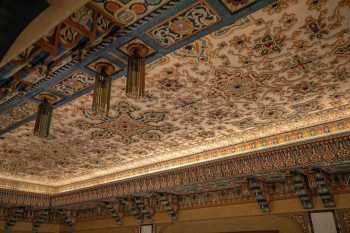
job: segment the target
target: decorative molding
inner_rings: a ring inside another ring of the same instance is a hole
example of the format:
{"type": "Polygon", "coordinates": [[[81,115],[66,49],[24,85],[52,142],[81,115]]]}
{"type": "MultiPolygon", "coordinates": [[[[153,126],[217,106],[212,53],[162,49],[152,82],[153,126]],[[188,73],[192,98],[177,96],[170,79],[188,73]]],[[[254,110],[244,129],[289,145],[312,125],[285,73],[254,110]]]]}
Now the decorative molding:
{"type": "Polygon", "coordinates": [[[5,232],[10,232],[11,230],[15,225],[18,221],[20,221],[24,220],[25,214],[24,216],[25,208],[23,207],[16,207],[11,211],[7,217],[4,228],[5,232]]]}
{"type": "Polygon", "coordinates": [[[335,164],[340,164],[350,160],[350,136],[340,136],[340,137],[328,139],[291,146],[260,152],[251,153],[244,156],[221,160],[199,165],[163,172],[161,176],[158,174],[143,176],[125,181],[108,184],[87,189],[78,190],[60,194],[54,189],[50,192],[54,195],[36,194],[28,194],[24,192],[5,190],[0,190],[0,199],[2,203],[27,204],[35,206],[46,206],[51,202],[53,206],[57,206],[121,196],[126,196],[135,193],[141,193],[177,190],[180,187],[184,187],[195,184],[206,183],[231,178],[262,174],[266,173],[313,166],[326,167],[335,164]]]}
{"type": "Polygon", "coordinates": [[[38,232],[41,225],[47,223],[49,218],[50,211],[49,209],[45,209],[43,210],[38,212],[36,216],[35,215],[32,228],[32,232],[34,233],[36,233],[38,232]]]}
{"type": "Polygon", "coordinates": [[[70,203],[73,204],[78,200],[85,201],[116,196],[125,196],[133,193],[146,192],[154,192],[162,190],[170,190],[177,186],[198,183],[208,182],[222,178],[242,176],[247,176],[255,174],[271,172],[279,170],[307,167],[311,165],[318,165],[320,166],[350,160],[350,136],[341,137],[317,142],[291,146],[286,148],[276,149],[270,151],[253,153],[245,156],[223,160],[176,170],[166,172],[159,176],[159,174],[146,176],[122,182],[118,182],[114,184],[104,185],[97,188],[83,190],[79,191],[79,195],[73,192],[65,194],[60,194],[53,198],[52,205],[62,205],[70,203]]]}
{"type": "Polygon", "coordinates": [[[88,64],[87,68],[88,67],[91,70],[96,73],[100,73],[98,71],[98,67],[102,65],[106,65],[110,66],[112,70],[110,75],[112,76],[116,74],[117,72],[121,70],[121,67],[120,67],[109,59],[105,58],[99,58],[88,64]]]}
{"type": "Polygon", "coordinates": [[[317,187],[317,192],[322,201],[323,204],[325,208],[335,208],[336,206],[335,199],[334,201],[333,195],[329,186],[330,180],[328,176],[328,174],[326,174],[318,169],[316,169],[316,171],[314,175],[313,175],[315,183],[316,183],[317,187]]]}
{"type": "Polygon", "coordinates": [[[0,204],[7,205],[14,205],[31,206],[41,208],[47,207],[50,205],[51,197],[50,195],[46,194],[42,194],[26,192],[22,192],[13,190],[0,189],[0,204]]]}
{"type": "Polygon", "coordinates": [[[265,190],[264,183],[260,181],[253,177],[254,178],[248,178],[248,185],[251,192],[255,194],[255,198],[260,208],[263,213],[267,213],[271,211],[271,208],[269,204],[267,195],[265,190]]]}
{"type": "Polygon", "coordinates": [[[312,194],[308,185],[307,176],[299,172],[294,172],[293,175],[293,187],[304,209],[311,209],[314,207],[313,203],[312,194]]]}
{"type": "Polygon", "coordinates": [[[173,221],[177,220],[178,216],[179,204],[179,198],[175,195],[164,193],[159,193],[159,200],[162,206],[167,213],[171,220],[173,221]]]}
{"type": "Polygon", "coordinates": [[[128,48],[130,45],[137,44],[143,45],[146,49],[147,47],[147,54],[146,52],[145,57],[147,57],[155,53],[156,51],[156,50],[142,40],[138,38],[137,38],[135,39],[134,39],[121,46],[119,49],[120,50],[124,53],[129,56],[130,54],[128,48]]]}
{"type": "Polygon", "coordinates": [[[123,215],[120,210],[121,201],[115,204],[108,202],[102,202],[103,207],[105,207],[110,213],[113,218],[116,222],[118,224],[122,224],[122,219],[123,215]]]}
{"type": "MultiPolygon", "coordinates": [[[[236,186],[229,189],[218,190],[214,190],[206,192],[177,195],[172,193],[147,193],[135,195],[130,195],[122,197],[106,198],[100,198],[100,201],[82,202],[72,205],[62,206],[58,208],[50,207],[50,214],[47,218],[48,222],[57,222],[66,224],[72,228],[75,222],[96,219],[107,218],[112,216],[119,225],[122,221],[123,217],[129,216],[133,216],[141,223],[145,220],[150,220],[154,214],[164,212],[168,214],[172,221],[176,221],[176,214],[181,210],[201,208],[248,203],[252,203],[256,201],[256,193],[249,188],[247,179],[242,179],[241,181],[237,181],[236,186]]],[[[259,177],[265,181],[264,193],[269,196],[270,201],[291,199],[296,199],[290,180],[293,176],[288,176],[283,180],[275,178],[271,180],[269,176],[259,177]]],[[[27,207],[23,213],[24,221],[35,222],[34,216],[39,216],[42,211],[27,207]]],[[[299,223],[306,233],[307,226],[306,221],[300,215],[307,218],[307,212],[300,214],[289,214],[285,216],[292,218],[299,223]]],[[[350,184],[346,189],[343,183],[338,181],[332,183],[332,189],[342,188],[342,193],[350,193],[350,184]]],[[[10,208],[4,208],[0,210],[0,219],[5,219],[16,209],[10,208]]],[[[344,218],[343,212],[339,212],[339,217],[344,218]]],[[[273,213],[273,205],[271,210],[273,213]]],[[[347,176],[350,177],[350,172],[347,176]]]]}
{"type": "MultiPolygon", "coordinates": [[[[62,191],[72,191],[78,189],[110,182],[123,180],[129,178],[137,178],[142,175],[158,172],[162,172],[166,170],[187,166],[201,162],[205,162],[222,158],[230,158],[234,156],[242,156],[249,153],[252,154],[259,150],[264,150],[270,147],[280,146],[286,143],[298,142],[335,133],[348,131],[349,127],[345,124],[343,125],[338,122],[344,123],[345,119],[337,122],[336,127],[330,129],[325,126],[315,126],[312,130],[308,129],[306,130],[294,131],[294,134],[286,133],[286,137],[280,135],[271,137],[266,137],[264,136],[269,136],[271,132],[266,129],[271,126],[269,125],[261,130],[265,132],[265,128],[269,133],[263,135],[265,138],[254,140],[250,137],[238,137],[243,140],[238,143],[234,142],[231,138],[224,142],[219,143],[216,141],[209,145],[209,143],[204,145],[200,148],[200,152],[189,148],[182,150],[187,152],[186,155],[178,153],[176,159],[168,154],[159,154],[159,157],[167,156],[166,161],[157,161],[157,163],[151,165],[140,167],[133,169],[133,167],[120,173],[116,172],[110,175],[103,176],[96,179],[92,179],[82,182],[73,183],[72,179],[65,184],[69,185],[62,186],[58,185],[54,187],[50,187],[50,190],[54,189],[56,193],[62,191]]],[[[258,52],[258,55],[264,56],[270,53],[276,53],[280,50],[282,45],[279,38],[276,36],[270,34],[257,39],[257,41],[252,42],[252,52],[258,52]],[[273,45],[271,49],[270,42],[273,45]]],[[[284,67],[290,69],[290,72],[302,72],[303,69],[307,69],[311,63],[306,59],[305,65],[300,57],[294,57],[294,58],[281,63],[286,63],[284,67]]],[[[63,23],[64,30],[72,31],[75,35],[76,31],[83,34],[87,37],[92,37],[81,27],[86,27],[86,24],[80,27],[74,26],[74,20],[76,15],[63,23]]],[[[92,51],[101,45],[102,47],[106,44],[109,45],[114,41],[109,36],[108,39],[102,41],[101,44],[97,43],[90,47],[92,51]]],[[[272,111],[265,110],[268,108],[263,108],[262,115],[268,116],[271,111],[272,115],[283,113],[274,107],[272,111]]],[[[302,92],[306,86],[306,89],[315,88],[312,83],[309,85],[297,85],[295,88],[297,92],[302,92]]],[[[328,114],[322,118],[318,116],[318,121],[307,122],[311,125],[322,122],[323,123],[331,118],[328,114]]],[[[85,52],[82,54],[78,54],[76,59],[89,58],[89,61],[93,61],[92,57],[88,57],[89,55],[85,52]]],[[[310,102],[305,102],[304,108],[313,109],[311,108],[318,107],[310,102]]],[[[87,86],[77,90],[77,93],[74,89],[69,97],[70,97],[90,86],[87,86]]],[[[219,86],[215,88],[219,88],[220,93],[227,94],[227,89],[223,88],[219,86]]],[[[337,74],[335,77],[342,79],[346,76],[346,72],[341,74],[337,74]]],[[[334,120],[335,118],[339,119],[343,118],[347,114],[340,114],[332,118],[334,120]]],[[[225,78],[226,75],[231,78],[230,73],[220,73],[221,78],[225,78]]],[[[46,41],[47,42],[55,39],[56,37],[48,38],[56,34],[53,31],[53,35],[49,35],[46,41]]],[[[302,108],[300,104],[297,104],[292,107],[298,110],[302,108]]],[[[54,54],[54,49],[47,47],[50,53],[54,54]]],[[[27,51],[28,54],[21,54],[25,56],[36,52],[27,51]]],[[[220,114],[214,113],[212,117],[220,117],[220,114]]],[[[53,85],[60,80],[51,80],[53,85]]],[[[66,78],[65,73],[63,73],[60,79],[66,78]]],[[[344,106],[344,112],[349,109],[348,106],[344,106]]],[[[253,131],[248,131],[245,136],[249,135],[253,131]]],[[[74,43],[74,38],[67,38],[66,40],[72,40],[74,43]]],[[[277,129],[282,124],[273,126],[277,129]]],[[[308,160],[308,158],[298,158],[301,160],[308,160]]],[[[300,128],[302,126],[297,124],[296,128],[300,128]]],[[[310,37],[315,36],[323,36],[321,35],[310,35],[310,37]]],[[[145,42],[150,43],[149,37],[145,42]]],[[[70,72],[69,66],[65,71],[70,72]]],[[[39,69],[40,77],[41,79],[42,73],[39,69]]],[[[67,48],[72,44],[68,42],[67,48]]],[[[321,60],[317,58],[315,58],[316,62],[321,60]]],[[[70,64],[69,59],[68,59],[66,64],[70,64]]],[[[307,30],[309,24],[305,24],[307,30]]],[[[247,89],[249,93],[251,93],[251,89],[247,89]]],[[[284,160],[282,152],[280,156],[284,160]]],[[[282,163],[280,158],[277,162],[282,163]]],[[[43,46],[44,42],[38,45],[43,46]]],[[[305,33],[313,33],[306,30],[307,32],[305,33]]],[[[322,163],[321,160],[316,163],[322,163]]],[[[236,43],[232,40],[232,44],[236,43]]],[[[250,84],[246,87],[250,88],[250,84]]],[[[253,88],[256,84],[252,84],[253,88]]],[[[327,88],[325,86],[320,89],[327,88]]],[[[294,122],[290,124],[294,126],[294,122]]],[[[303,166],[308,162],[304,162],[303,166]]],[[[18,123],[18,120],[13,123],[18,123]]],[[[166,82],[166,84],[172,84],[166,82]]],[[[265,166],[264,164],[260,166],[265,166]]]]}

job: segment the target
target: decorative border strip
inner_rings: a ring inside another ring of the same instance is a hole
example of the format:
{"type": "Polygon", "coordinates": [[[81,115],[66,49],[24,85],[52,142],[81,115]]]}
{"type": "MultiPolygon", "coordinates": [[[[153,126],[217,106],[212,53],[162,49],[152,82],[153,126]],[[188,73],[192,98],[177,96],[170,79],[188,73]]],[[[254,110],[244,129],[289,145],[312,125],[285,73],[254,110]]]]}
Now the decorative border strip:
{"type": "Polygon", "coordinates": [[[168,190],[175,187],[197,183],[201,183],[213,181],[221,178],[245,176],[262,173],[271,172],[275,170],[282,170],[299,168],[313,166],[324,166],[339,162],[350,161],[350,135],[335,138],[281,148],[269,151],[252,153],[242,157],[237,157],[225,160],[215,161],[210,163],[164,172],[161,176],[157,174],[150,175],[110,184],[97,186],[92,188],[75,191],[63,194],[59,194],[53,198],[52,205],[62,205],[114,197],[119,196],[127,196],[135,193],[154,192],[161,190],[168,190]]]}
{"type": "Polygon", "coordinates": [[[51,196],[48,194],[42,194],[26,192],[17,191],[4,189],[0,189],[0,204],[12,205],[16,205],[20,206],[22,205],[31,206],[39,208],[43,208],[47,207],[51,205],[51,196]]]}
{"type": "Polygon", "coordinates": [[[209,163],[163,172],[161,176],[159,174],[155,174],[104,185],[97,186],[92,188],[73,191],[67,193],[55,194],[42,194],[28,193],[16,191],[4,190],[0,193],[0,200],[10,203],[33,205],[44,205],[50,196],[51,206],[62,206],[84,202],[131,195],[137,193],[144,193],[164,191],[168,191],[175,188],[193,184],[204,183],[226,178],[243,177],[252,175],[268,173],[278,170],[280,171],[299,168],[317,166],[326,166],[350,160],[350,135],[334,138],[321,140],[268,151],[252,153],[246,156],[211,162],[209,163]],[[12,195],[15,193],[19,193],[19,195],[12,195]],[[46,200],[41,200],[44,196],[46,200]]]}

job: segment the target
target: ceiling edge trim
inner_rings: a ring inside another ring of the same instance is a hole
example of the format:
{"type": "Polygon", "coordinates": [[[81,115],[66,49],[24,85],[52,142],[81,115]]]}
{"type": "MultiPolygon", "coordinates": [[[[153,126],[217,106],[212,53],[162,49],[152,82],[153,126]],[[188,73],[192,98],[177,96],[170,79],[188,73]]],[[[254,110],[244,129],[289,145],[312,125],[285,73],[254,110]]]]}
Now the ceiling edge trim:
{"type": "Polygon", "coordinates": [[[279,148],[251,153],[245,156],[232,158],[210,162],[164,172],[152,174],[131,179],[120,182],[116,182],[83,189],[66,192],[46,193],[40,193],[13,190],[0,189],[0,202],[28,205],[44,205],[49,200],[52,206],[60,206],[102,199],[129,195],[135,193],[155,192],[157,191],[195,183],[208,182],[219,178],[236,177],[242,177],[254,174],[261,174],[278,170],[284,170],[301,168],[306,167],[322,167],[345,162],[350,160],[350,133],[314,140],[310,142],[303,142],[293,145],[283,146],[279,148]],[[18,195],[10,195],[15,193],[18,195]]]}

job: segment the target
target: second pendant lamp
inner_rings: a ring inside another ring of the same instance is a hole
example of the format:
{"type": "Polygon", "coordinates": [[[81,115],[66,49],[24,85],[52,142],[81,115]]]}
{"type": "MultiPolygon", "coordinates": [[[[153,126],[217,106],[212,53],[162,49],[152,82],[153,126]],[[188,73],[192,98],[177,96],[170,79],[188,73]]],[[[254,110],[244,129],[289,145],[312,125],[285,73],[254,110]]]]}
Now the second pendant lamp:
{"type": "Polygon", "coordinates": [[[112,81],[111,74],[114,72],[112,71],[113,67],[110,64],[106,63],[101,63],[96,65],[96,70],[98,71],[95,78],[95,86],[93,98],[92,110],[95,114],[104,116],[108,116],[110,105],[111,93],[112,81]]]}
{"type": "Polygon", "coordinates": [[[144,97],[145,91],[145,58],[149,51],[147,47],[139,43],[135,43],[128,46],[128,51],[129,55],[128,60],[128,70],[127,74],[126,93],[127,96],[133,98],[140,98],[144,97]]]}
{"type": "Polygon", "coordinates": [[[51,123],[53,110],[52,101],[47,96],[43,96],[40,104],[38,107],[38,111],[37,113],[36,120],[34,128],[34,135],[39,137],[42,138],[46,138],[50,135],[49,134],[51,123]]]}

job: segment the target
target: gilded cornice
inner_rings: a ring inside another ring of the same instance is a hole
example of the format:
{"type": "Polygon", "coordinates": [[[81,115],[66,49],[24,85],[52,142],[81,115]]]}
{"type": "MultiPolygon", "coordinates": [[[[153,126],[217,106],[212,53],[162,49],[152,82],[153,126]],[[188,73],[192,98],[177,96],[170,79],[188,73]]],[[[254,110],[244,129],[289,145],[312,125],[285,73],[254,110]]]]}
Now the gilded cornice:
{"type": "Polygon", "coordinates": [[[51,196],[47,194],[42,194],[26,192],[4,189],[0,189],[0,203],[3,204],[13,206],[30,206],[40,208],[44,208],[50,206],[50,200],[51,196]]]}
{"type": "Polygon", "coordinates": [[[156,192],[164,190],[170,190],[176,187],[199,183],[214,181],[220,178],[237,177],[256,175],[260,173],[266,173],[280,170],[284,170],[314,166],[325,166],[350,160],[350,136],[349,135],[313,142],[300,144],[283,148],[278,148],[271,150],[252,153],[246,155],[199,165],[182,168],[166,172],[150,175],[92,188],[56,195],[52,200],[52,205],[61,205],[69,203],[73,203],[113,197],[130,195],[135,193],[156,192]]]}
{"type": "Polygon", "coordinates": [[[315,166],[324,167],[345,163],[350,160],[350,135],[344,135],[342,136],[326,138],[320,140],[316,140],[312,142],[305,142],[289,146],[285,146],[273,149],[255,152],[242,156],[232,157],[228,159],[214,161],[202,164],[149,175],[85,189],[78,190],[65,193],[54,193],[50,195],[38,194],[6,190],[0,191],[0,199],[3,203],[29,205],[44,205],[50,202],[52,206],[62,206],[104,199],[127,196],[136,193],[170,192],[174,189],[180,187],[184,187],[195,184],[201,184],[215,181],[219,179],[223,179],[239,177],[245,177],[279,171],[286,171],[297,168],[311,168],[315,166]]]}

